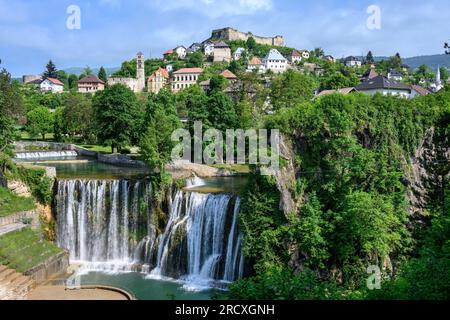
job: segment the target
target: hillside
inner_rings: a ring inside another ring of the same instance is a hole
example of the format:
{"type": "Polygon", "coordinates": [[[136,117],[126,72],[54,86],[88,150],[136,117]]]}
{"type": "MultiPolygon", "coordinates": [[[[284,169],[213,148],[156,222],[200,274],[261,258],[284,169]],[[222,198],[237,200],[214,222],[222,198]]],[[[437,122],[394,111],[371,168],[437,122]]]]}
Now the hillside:
{"type": "MultiPolygon", "coordinates": [[[[442,67],[446,67],[450,70],[450,56],[443,54],[437,55],[429,55],[419,56],[407,58],[403,58],[403,62],[408,65],[413,69],[415,69],[424,64],[435,70],[437,69],[438,65],[442,67]]],[[[389,59],[389,57],[375,57],[375,61],[385,60],[389,59]]]]}

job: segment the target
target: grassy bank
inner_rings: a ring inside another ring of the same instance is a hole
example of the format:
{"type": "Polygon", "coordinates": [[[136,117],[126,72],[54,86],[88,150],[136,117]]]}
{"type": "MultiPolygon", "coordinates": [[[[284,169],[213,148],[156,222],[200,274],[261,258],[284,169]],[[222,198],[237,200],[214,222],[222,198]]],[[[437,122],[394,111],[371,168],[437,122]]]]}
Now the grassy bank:
{"type": "Polygon", "coordinates": [[[20,272],[24,272],[42,263],[51,257],[63,251],[62,249],[50,242],[42,239],[39,233],[30,229],[26,229],[10,233],[0,237],[0,263],[20,272]]]}
{"type": "Polygon", "coordinates": [[[16,195],[7,189],[4,188],[0,188],[0,217],[4,217],[15,213],[27,211],[35,209],[36,206],[32,198],[28,198],[20,197],[16,195]]]}

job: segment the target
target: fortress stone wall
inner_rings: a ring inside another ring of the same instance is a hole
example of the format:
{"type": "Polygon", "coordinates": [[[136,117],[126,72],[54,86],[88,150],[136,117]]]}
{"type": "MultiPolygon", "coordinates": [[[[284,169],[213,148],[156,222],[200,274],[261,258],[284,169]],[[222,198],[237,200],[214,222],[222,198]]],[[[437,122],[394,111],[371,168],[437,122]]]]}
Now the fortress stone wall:
{"type": "Polygon", "coordinates": [[[251,32],[245,33],[232,28],[225,28],[221,29],[213,30],[211,39],[218,40],[232,41],[235,40],[242,40],[246,41],[248,38],[253,37],[258,44],[272,45],[277,46],[284,46],[284,40],[283,36],[268,37],[264,37],[253,35],[251,32]]]}

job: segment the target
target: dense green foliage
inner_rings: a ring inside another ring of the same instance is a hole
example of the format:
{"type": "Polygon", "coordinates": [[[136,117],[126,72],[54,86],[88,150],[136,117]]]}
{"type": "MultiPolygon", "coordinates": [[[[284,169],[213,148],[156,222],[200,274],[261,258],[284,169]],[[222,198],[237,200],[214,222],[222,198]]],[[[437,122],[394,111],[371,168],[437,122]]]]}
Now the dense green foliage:
{"type": "Polygon", "coordinates": [[[97,136],[101,144],[110,145],[113,153],[116,148],[120,151],[123,147],[137,143],[143,119],[143,109],[138,101],[136,96],[128,87],[118,84],[106,88],[105,90],[96,94],[93,101],[93,106],[97,122],[96,125],[97,136]]]}
{"type": "Polygon", "coordinates": [[[175,103],[175,97],[170,91],[163,89],[156,95],[149,95],[147,103],[143,133],[140,139],[140,145],[143,157],[147,164],[152,168],[156,168],[163,173],[165,164],[170,161],[171,152],[175,144],[171,140],[171,136],[174,131],[182,126],[177,114],[175,103]]]}
{"type": "Polygon", "coordinates": [[[27,113],[27,124],[26,128],[29,134],[33,137],[40,135],[44,141],[46,135],[53,132],[54,119],[52,114],[48,108],[44,107],[37,107],[27,113]]]}
{"type": "Polygon", "coordinates": [[[450,293],[448,274],[449,261],[448,180],[449,168],[445,160],[425,164],[431,175],[427,185],[428,212],[432,214],[433,219],[423,214],[418,223],[415,216],[408,215],[407,190],[408,159],[414,155],[428,129],[434,127],[437,156],[449,148],[450,91],[446,90],[436,95],[407,100],[392,97],[355,95],[328,95],[312,103],[304,101],[281,107],[277,113],[268,117],[267,126],[280,129],[293,143],[296,154],[297,185],[287,187],[300,204],[298,211],[286,216],[280,214],[276,184],[267,177],[253,178],[242,200],[241,223],[245,236],[244,253],[256,270],[256,276],[232,284],[228,298],[257,299],[285,298],[290,299],[448,299],[450,293]],[[378,265],[383,273],[382,290],[372,292],[365,287],[367,278],[366,267],[378,265]],[[424,222],[432,227],[423,227],[424,222]]]}

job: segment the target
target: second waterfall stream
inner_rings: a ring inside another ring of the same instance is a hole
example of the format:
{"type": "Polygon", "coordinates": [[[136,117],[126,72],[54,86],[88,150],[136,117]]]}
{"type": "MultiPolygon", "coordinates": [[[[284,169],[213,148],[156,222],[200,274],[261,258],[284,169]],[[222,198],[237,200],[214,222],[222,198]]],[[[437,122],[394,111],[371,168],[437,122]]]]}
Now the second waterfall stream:
{"type": "Polygon", "coordinates": [[[59,245],[69,250],[71,261],[81,263],[85,270],[111,272],[141,271],[147,273],[148,277],[178,279],[195,288],[206,288],[215,286],[220,283],[232,282],[242,277],[244,272],[244,259],[241,252],[242,236],[238,224],[240,201],[238,197],[230,194],[201,193],[177,190],[170,196],[166,208],[153,208],[151,184],[150,180],[58,180],[56,190],[57,241],[59,245]]]}

